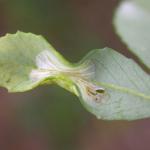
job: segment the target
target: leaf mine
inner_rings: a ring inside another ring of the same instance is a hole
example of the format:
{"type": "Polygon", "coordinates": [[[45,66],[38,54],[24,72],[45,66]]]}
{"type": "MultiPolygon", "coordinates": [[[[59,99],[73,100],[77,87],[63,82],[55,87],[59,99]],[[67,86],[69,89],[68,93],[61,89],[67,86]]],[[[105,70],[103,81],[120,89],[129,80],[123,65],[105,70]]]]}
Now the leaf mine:
{"type": "Polygon", "coordinates": [[[32,70],[30,74],[30,77],[32,81],[39,82],[39,81],[49,77],[53,77],[61,75],[67,76],[73,83],[79,87],[82,92],[84,99],[93,105],[94,103],[98,104],[104,101],[105,97],[106,97],[106,93],[105,89],[97,85],[96,85],[90,81],[91,76],[95,75],[94,74],[94,65],[90,64],[92,63],[87,62],[83,64],[79,67],[70,67],[66,66],[58,60],[54,54],[47,50],[43,50],[40,54],[37,55],[36,60],[37,69],[32,70]]]}

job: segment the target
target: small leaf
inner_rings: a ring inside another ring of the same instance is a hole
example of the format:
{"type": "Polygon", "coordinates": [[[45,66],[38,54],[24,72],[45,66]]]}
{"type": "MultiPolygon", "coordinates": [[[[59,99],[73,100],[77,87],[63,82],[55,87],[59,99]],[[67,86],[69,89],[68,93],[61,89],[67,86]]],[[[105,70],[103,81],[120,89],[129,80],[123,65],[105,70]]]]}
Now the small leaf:
{"type": "Polygon", "coordinates": [[[49,52],[57,58],[64,63],[67,63],[53,48],[42,36],[38,36],[30,33],[17,32],[16,34],[8,34],[4,37],[0,38],[0,86],[7,88],[10,92],[21,92],[29,90],[35,87],[39,84],[41,84],[41,82],[35,82],[31,80],[29,76],[32,70],[37,68],[36,63],[36,56],[41,52],[45,50],[49,50],[49,52]]]}
{"type": "Polygon", "coordinates": [[[82,60],[76,64],[71,64],[64,59],[60,54],[55,51],[53,47],[49,44],[40,36],[34,35],[30,33],[17,32],[16,34],[9,34],[4,37],[0,38],[0,86],[7,88],[11,92],[21,92],[29,90],[41,84],[46,84],[55,83],[73,93],[79,97],[82,103],[88,110],[99,118],[111,120],[115,119],[120,120],[131,120],[143,118],[150,117],[150,76],[143,71],[135,62],[127,58],[111,49],[107,48],[100,50],[96,50],[92,51],[82,60]]]}
{"type": "MultiPolygon", "coordinates": [[[[118,34],[127,45],[129,47],[131,51],[135,53],[142,62],[143,63],[150,69],[150,28],[149,30],[150,24],[150,7],[149,9],[145,9],[133,1],[125,1],[121,3],[116,12],[114,20],[115,27],[118,34]]],[[[139,0],[137,0],[143,3],[145,3],[139,0]]]]}
{"type": "Polygon", "coordinates": [[[109,48],[106,48],[101,50],[96,50],[89,53],[81,62],[82,63],[90,60],[94,67],[95,73],[90,78],[91,82],[95,83],[101,87],[105,89],[100,92],[106,92],[101,97],[99,101],[94,101],[96,100],[87,97],[87,95],[83,89],[83,86],[78,86],[81,101],[85,107],[99,118],[111,120],[130,120],[139,119],[143,118],[150,117],[150,76],[145,73],[135,62],[129,59],[109,48]]]}

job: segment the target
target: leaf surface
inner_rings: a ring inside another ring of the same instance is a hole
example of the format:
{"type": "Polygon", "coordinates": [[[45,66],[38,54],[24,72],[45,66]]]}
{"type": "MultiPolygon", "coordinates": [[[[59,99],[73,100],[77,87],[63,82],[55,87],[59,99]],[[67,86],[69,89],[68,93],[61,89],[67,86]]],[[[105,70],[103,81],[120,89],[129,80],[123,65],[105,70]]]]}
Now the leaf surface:
{"type": "Polygon", "coordinates": [[[24,33],[19,31],[15,34],[8,34],[0,39],[0,86],[7,88],[9,92],[21,92],[29,90],[41,83],[34,82],[30,80],[29,75],[31,71],[32,70],[36,68],[37,68],[35,60],[36,60],[36,56],[41,52],[45,50],[48,50],[55,55],[61,59],[60,57],[61,57],[45,39],[41,36],[35,35],[31,33],[24,33]]]}
{"type": "Polygon", "coordinates": [[[4,37],[0,38],[0,86],[7,88],[11,92],[21,92],[33,89],[35,87],[41,84],[46,84],[55,83],[66,89],[70,91],[79,97],[81,102],[88,111],[92,113],[99,118],[110,120],[132,120],[150,117],[150,76],[143,71],[133,60],[129,59],[115,51],[109,48],[106,48],[92,51],[78,63],[74,64],[68,63],[43,37],[28,33],[18,32],[15,34],[8,34],[4,37]],[[31,75],[32,73],[32,77],[37,80],[32,80],[31,75]]]}
{"type": "Polygon", "coordinates": [[[149,3],[150,5],[149,1],[144,0],[146,1],[134,0],[136,1],[124,1],[121,3],[120,4],[117,10],[114,18],[114,22],[116,30],[118,34],[121,38],[127,45],[129,48],[142,62],[144,64],[150,69],[150,26],[150,8],[148,9],[143,8],[145,7],[140,6],[138,2],[140,2],[146,4],[145,2],[149,3]]]}
{"type": "Polygon", "coordinates": [[[104,87],[106,92],[107,92],[106,98],[104,97],[101,102],[97,103],[93,101],[93,103],[91,103],[87,102],[87,99],[84,99],[85,95],[84,93],[80,92],[80,95],[81,101],[85,107],[99,118],[111,120],[131,120],[149,117],[150,115],[150,76],[143,71],[133,60],[127,58],[115,51],[109,48],[104,48],[106,49],[92,51],[82,60],[83,62],[89,60],[95,65],[95,73],[91,80],[98,84],[102,87],[104,87]]]}

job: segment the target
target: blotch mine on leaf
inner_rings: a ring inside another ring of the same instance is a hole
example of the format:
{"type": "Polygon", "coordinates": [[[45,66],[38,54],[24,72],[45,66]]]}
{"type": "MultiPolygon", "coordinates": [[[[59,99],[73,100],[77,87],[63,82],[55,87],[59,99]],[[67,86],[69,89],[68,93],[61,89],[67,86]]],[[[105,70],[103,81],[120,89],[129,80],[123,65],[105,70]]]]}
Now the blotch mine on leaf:
{"type": "MultiPolygon", "coordinates": [[[[58,80],[59,78],[59,76],[64,76],[68,78],[68,80],[71,80],[78,88],[80,90],[79,92],[83,97],[84,100],[87,101],[88,104],[92,105],[99,104],[105,101],[106,97],[106,92],[104,88],[97,85],[91,81],[91,78],[94,74],[95,69],[94,65],[90,62],[86,62],[80,66],[78,67],[73,67],[64,65],[53,53],[47,50],[45,50],[36,56],[36,63],[37,69],[32,70],[30,74],[30,79],[35,82],[38,82],[45,79],[46,78],[54,77],[54,79],[56,75],[58,80]]],[[[65,81],[66,83],[67,81],[67,80],[65,81]]],[[[77,94],[78,96],[80,95],[78,94],[77,94]]]]}
{"type": "Polygon", "coordinates": [[[80,80],[77,81],[79,82],[76,82],[83,100],[85,100],[89,105],[94,106],[98,105],[107,101],[108,97],[108,94],[104,88],[100,86],[95,84],[95,83],[88,81],[80,79],[80,80]]]}

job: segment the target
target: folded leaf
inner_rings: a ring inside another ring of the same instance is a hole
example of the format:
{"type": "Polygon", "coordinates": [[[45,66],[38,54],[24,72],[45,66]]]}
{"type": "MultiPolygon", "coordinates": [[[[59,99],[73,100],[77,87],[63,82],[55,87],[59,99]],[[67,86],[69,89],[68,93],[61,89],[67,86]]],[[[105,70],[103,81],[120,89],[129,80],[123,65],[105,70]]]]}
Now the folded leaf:
{"type": "Polygon", "coordinates": [[[79,97],[81,102],[85,107],[89,111],[99,118],[110,120],[131,120],[145,118],[150,116],[150,76],[143,71],[135,62],[127,58],[115,51],[109,48],[102,49],[96,50],[91,51],[85,58],[78,63],[72,64],[68,62],[57,52],[54,49],[51,45],[40,36],[29,33],[18,32],[15,34],[9,34],[4,37],[0,38],[0,86],[7,88],[11,92],[21,92],[29,90],[41,84],[46,84],[55,83],[73,93],[79,97]]]}
{"type": "Polygon", "coordinates": [[[137,55],[140,60],[150,69],[150,27],[150,6],[148,5],[149,1],[137,0],[131,1],[125,1],[121,3],[116,12],[114,19],[114,23],[118,34],[127,45],[132,52],[137,55]],[[149,6],[149,8],[145,9],[142,6],[138,5],[140,3],[145,4],[145,5],[149,6]],[[134,2],[135,1],[138,1],[139,3],[134,2]]]}

